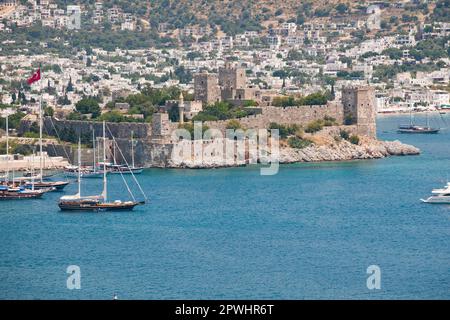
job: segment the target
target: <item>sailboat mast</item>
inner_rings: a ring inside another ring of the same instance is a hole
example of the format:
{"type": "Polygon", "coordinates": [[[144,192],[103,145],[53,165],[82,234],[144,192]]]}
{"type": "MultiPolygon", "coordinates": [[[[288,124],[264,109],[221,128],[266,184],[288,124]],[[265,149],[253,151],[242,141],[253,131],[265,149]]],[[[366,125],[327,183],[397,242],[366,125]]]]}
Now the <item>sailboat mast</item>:
{"type": "Polygon", "coordinates": [[[116,165],[116,150],[114,142],[113,145],[113,164],[116,165]]]}
{"type": "Polygon", "coordinates": [[[9,128],[8,119],[9,115],[6,115],[6,158],[7,162],[6,175],[5,180],[7,184],[9,180],[9,128]]]}
{"type": "Polygon", "coordinates": [[[134,141],[133,136],[134,134],[132,130],[131,132],[131,150],[132,164],[132,168],[135,168],[134,155],[134,141]]]}
{"type": "MultiPolygon", "coordinates": [[[[41,79],[39,83],[40,89],[39,109],[39,139],[40,159],[40,181],[43,182],[43,151],[42,132],[43,121],[42,108],[42,79],[41,79]]],[[[41,76],[42,78],[42,73],[41,72],[41,76]]]]}
{"type": "Polygon", "coordinates": [[[79,137],[78,146],[78,194],[80,197],[81,193],[81,140],[79,137]]]}
{"type": "Polygon", "coordinates": [[[413,126],[412,113],[413,106],[411,103],[410,108],[410,126],[412,127],[413,126]]]}
{"type": "Polygon", "coordinates": [[[106,203],[107,199],[107,186],[106,167],[106,140],[105,125],[105,121],[103,121],[103,198],[106,203]]]}
{"type": "Polygon", "coordinates": [[[31,171],[32,185],[32,189],[34,192],[35,188],[34,167],[35,155],[35,151],[33,151],[32,160],[31,171]]]}
{"type": "Polygon", "coordinates": [[[93,170],[95,174],[96,171],[96,153],[95,136],[95,130],[93,129],[92,137],[93,139],[93,170]]]}

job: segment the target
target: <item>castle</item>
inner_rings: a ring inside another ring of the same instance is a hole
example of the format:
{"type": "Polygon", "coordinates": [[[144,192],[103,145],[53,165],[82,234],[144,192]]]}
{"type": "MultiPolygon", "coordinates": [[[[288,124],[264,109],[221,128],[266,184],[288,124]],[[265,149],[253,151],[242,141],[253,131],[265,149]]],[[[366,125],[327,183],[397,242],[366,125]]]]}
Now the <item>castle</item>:
{"type": "Polygon", "coordinates": [[[226,63],[224,67],[220,67],[218,74],[202,73],[196,74],[194,77],[194,94],[195,100],[201,101],[205,104],[209,104],[221,101],[228,101],[235,105],[240,105],[247,100],[261,100],[261,91],[247,86],[246,69],[238,67],[233,67],[230,63],[226,63]]]}
{"type": "MultiPolygon", "coordinates": [[[[281,124],[295,124],[304,126],[313,121],[321,119],[327,116],[335,119],[338,125],[346,125],[346,130],[358,135],[376,138],[376,117],[374,95],[374,88],[367,86],[360,87],[347,87],[342,90],[342,96],[340,101],[329,101],[326,105],[287,107],[262,106],[260,113],[238,119],[242,127],[248,129],[268,129],[271,122],[281,124]]],[[[130,132],[134,132],[134,137],[137,144],[134,149],[136,165],[143,166],[165,166],[170,158],[173,146],[172,133],[183,122],[186,105],[181,95],[178,104],[181,122],[171,122],[168,113],[163,110],[152,115],[152,123],[108,123],[108,127],[122,150],[127,162],[131,162],[131,153],[130,132]]],[[[101,135],[103,125],[99,122],[77,121],[56,121],[55,125],[58,130],[70,128],[78,135],[94,131],[97,137],[101,135]]],[[[221,88],[228,88],[222,92],[225,97],[235,97],[242,90],[247,90],[242,87],[243,82],[237,77],[238,73],[231,74],[225,73],[221,81],[221,88]]],[[[204,123],[210,128],[225,132],[229,120],[223,121],[211,121],[204,123]]],[[[53,132],[53,125],[45,120],[44,125],[49,132],[53,132]]],[[[25,132],[27,124],[24,123],[20,131],[25,132]]],[[[118,163],[126,161],[118,158],[118,163]]],[[[220,99],[217,95],[214,99],[220,99]]]]}

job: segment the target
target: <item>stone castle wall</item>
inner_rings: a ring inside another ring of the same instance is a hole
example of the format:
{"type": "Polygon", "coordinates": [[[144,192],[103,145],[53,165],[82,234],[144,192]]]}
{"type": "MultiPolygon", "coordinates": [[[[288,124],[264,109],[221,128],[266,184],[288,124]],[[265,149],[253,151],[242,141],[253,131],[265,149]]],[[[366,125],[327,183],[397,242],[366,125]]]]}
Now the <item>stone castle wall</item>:
{"type": "MultiPolygon", "coordinates": [[[[343,124],[344,120],[344,114],[342,104],[333,102],[326,105],[310,106],[288,107],[276,107],[270,106],[262,108],[262,113],[238,119],[242,126],[247,129],[254,128],[268,128],[271,122],[274,122],[280,124],[296,124],[305,126],[309,123],[318,119],[322,119],[326,116],[335,118],[338,124],[343,124]]],[[[208,127],[218,129],[224,133],[229,120],[225,120],[223,121],[209,121],[205,123],[208,127]]]]}
{"type": "MultiPolygon", "coordinates": [[[[77,136],[81,134],[91,134],[93,129],[96,137],[103,137],[103,126],[102,122],[84,121],[60,120],[45,118],[44,121],[44,127],[43,132],[46,133],[54,134],[53,124],[59,133],[65,128],[71,129],[75,132],[77,136]]],[[[151,130],[151,125],[147,123],[115,123],[107,122],[106,136],[110,138],[110,130],[116,139],[131,139],[131,131],[133,133],[134,138],[139,139],[147,138],[150,134],[151,130]]]]}

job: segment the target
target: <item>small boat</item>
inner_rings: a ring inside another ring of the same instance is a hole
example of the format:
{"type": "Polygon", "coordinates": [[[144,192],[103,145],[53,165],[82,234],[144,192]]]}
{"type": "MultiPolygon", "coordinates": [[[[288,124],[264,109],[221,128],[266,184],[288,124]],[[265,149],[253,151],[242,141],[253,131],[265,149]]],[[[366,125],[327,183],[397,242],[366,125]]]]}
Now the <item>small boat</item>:
{"type": "MultiPolygon", "coordinates": [[[[53,171],[51,172],[47,172],[43,173],[43,179],[48,179],[54,176],[59,173],[57,171],[53,171]]],[[[23,173],[23,177],[26,177],[31,178],[33,174],[31,170],[28,170],[23,173]]]]}
{"type": "Polygon", "coordinates": [[[440,129],[428,127],[428,126],[407,125],[400,125],[399,128],[397,132],[399,133],[403,133],[430,134],[435,134],[439,133],[440,129]]]}
{"type": "Polygon", "coordinates": [[[140,174],[142,173],[144,168],[142,167],[135,167],[134,148],[135,147],[134,134],[132,130],[131,132],[131,166],[128,166],[128,163],[125,165],[116,164],[116,154],[115,149],[116,151],[115,145],[113,145],[114,149],[113,154],[114,164],[110,163],[106,163],[106,166],[108,170],[111,174],[140,174]]]}
{"type": "MultiPolygon", "coordinates": [[[[84,167],[86,168],[81,168],[81,176],[84,178],[102,178],[103,174],[103,172],[101,171],[97,171],[97,170],[90,167],[84,167]]],[[[64,171],[64,175],[75,178],[78,177],[78,166],[67,166],[64,171]]]]}
{"type": "Polygon", "coordinates": [[[103,191],[101,195],[87,196],[81,196],[81,179],[82,181],[80,157],[81,144],[79,140],[78,153],[78,194],[61,197],[58,206],[63,211],[92,211],[96,212],[101,211],[131,211],[138,205],[145,204],[145,201],[138,202],[134,200],[134,198],[127,184],[127,188],[133,198],[133,201],[121,201],[123,200],[108,201],[107,196],[107,179],[106,156],[106,143],[105,122],[103,122],[103,191]]]}
{"type": "Polygon", "coordinates": [[[64,189],[69,183],[68,181],[39,181],[37,182],[28,182],[24,184],[24,187],[30,189],[34,188],[35,189],[49,189],[56,191],[60,191],[64,189]]]}
{"type": "Polygon", "coordinates": [[[42,197],[42,196],[45,192],[41,190],[28,190],[22,187],[16,188],[12,188],[8,186],[2,185],[0,185],[0,200],[15,200],[32,199],[36,199],[42,197]]]}
{"type": "Polygon", "coordinates": [[[450,204],[450,182],[447,182],[447,184],[444,188],[431,190],[433,195],[426,199],[421,199],[421,201],[425,203],[436,204],[450,204]]]}
{"type": "Polygon", "coordinates": [[[426,122],[427,122],[426,126],[419,126],[414,124],[412,118],[412,110],[411,108],[410,117],[410,124],[408,125],[400,125],[397,131],[398,133],[407,134],[435,134],[439,133],[440,129],[438,128],[434,128],[430,127],[429,123],[428,112],[427,115],[426,122]]]}
{"type": "MultiPolygon", "coordinates": [[[[143,168],[137,167],[129,167],[125,165],[121,165],[108,163],[105,163],[106,169],[108,173],[113,174],[139,174],[143,172],[143,168]]],[[[102,161],[101,163],[100,161],[99,165],[103,165],[102,161]]]]}

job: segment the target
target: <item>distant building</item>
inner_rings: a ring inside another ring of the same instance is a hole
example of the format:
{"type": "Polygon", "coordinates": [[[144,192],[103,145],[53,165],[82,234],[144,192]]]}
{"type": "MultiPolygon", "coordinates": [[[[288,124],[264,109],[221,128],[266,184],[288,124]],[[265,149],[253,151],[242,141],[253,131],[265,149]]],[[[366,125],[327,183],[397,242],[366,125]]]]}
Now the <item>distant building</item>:
{"type": "Polygon", "coordinates": [[[195,100],[201,101],[206,104],[217,102],[221,100],[220,89],[218,83],[218,78],[216,74],[201,73],[194,76],[194,92],[195,100]]]}
{"type": "Polygon", "coordinates": [[[349,87],[343,88],[341,101],[342,101],[344,113],[344,118],[345,124],[358,124],[358,133],[364,135],[376,137],[376,112],[374,88],[369,86],[361,86],[359,87],[349,87]]]}
{"type": "Polygon", "coordinates": [[[81,27],[81,10],[80,6],[76,5],[71,5],[67,6],[67,15],[68,19],[67,24],[67,28],[70,30],[79,30],[81,27]]]}
{"type": "Polygon", "coordinates": [[[119,112],[123,113],[127,113],[129,111],[130,107],[131,106],[127,103],[115,103],[115,110],[116,108],[119,112]]]}
{"type": "Polygon", "coordinates": [[[221,100],[233,100],[237,99],[237,89],[246,89],[246,74],[245,69],[241,68],[234,68],[229,65],[231,64],[226,64],[225,67],[219,68],[219,76],[218,81],[221,91],[221,100]]]}

